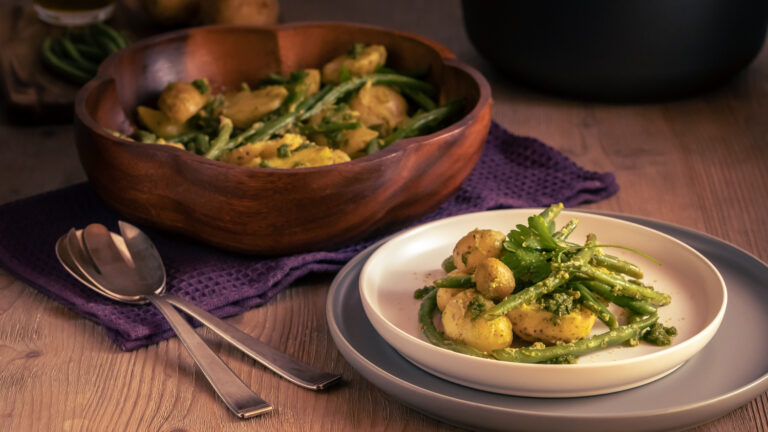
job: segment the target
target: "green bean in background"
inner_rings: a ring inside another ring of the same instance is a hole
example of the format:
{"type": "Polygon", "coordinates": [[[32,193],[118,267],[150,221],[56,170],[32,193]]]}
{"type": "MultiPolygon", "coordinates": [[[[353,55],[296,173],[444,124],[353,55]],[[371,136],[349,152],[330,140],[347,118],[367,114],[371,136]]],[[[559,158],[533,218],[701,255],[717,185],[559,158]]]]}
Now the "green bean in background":
{"type": "Polygon", "coordinates": [[[78,84],[84,84],[89,81],[92,77],[88,72],[84,71],[73,64],[55,55],[52,48],[53,40],[50,36],[44,40],[41,50],[41,57],[44,64],[54,73],[68,80],[78,84]]]}

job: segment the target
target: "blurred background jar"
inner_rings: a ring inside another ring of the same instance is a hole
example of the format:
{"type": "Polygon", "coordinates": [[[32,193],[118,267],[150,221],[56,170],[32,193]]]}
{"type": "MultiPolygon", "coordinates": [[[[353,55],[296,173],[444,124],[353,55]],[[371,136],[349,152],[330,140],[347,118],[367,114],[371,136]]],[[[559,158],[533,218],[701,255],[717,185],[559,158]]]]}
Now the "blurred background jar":
{"type": "Polygon", "coordinates": [[[33,4],[36,12],[38,16],[41,20],[54,25],[71,26],[79,26],[91,24],[109,19],[114,12],[115,4],[115,0],[35,0],[33,4]]]}

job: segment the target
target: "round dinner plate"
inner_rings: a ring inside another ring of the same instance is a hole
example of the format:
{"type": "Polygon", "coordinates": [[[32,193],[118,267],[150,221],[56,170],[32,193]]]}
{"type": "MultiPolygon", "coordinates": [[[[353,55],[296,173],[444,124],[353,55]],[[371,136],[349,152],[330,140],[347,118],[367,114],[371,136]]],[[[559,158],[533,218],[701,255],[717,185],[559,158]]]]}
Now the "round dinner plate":
{"type": "Polygon", "coordinates": [[[439,420],[473,429],[502,430],[605,430],[642,431],[684,428],[716,418],[751,400],[768,389],[768,345],[761,343],[762,335],[768,334],[768,290],[764,288],[768,275],[768,266],[741,249],[705,234],[657,221],[631,216],[603,213],[608,216],[633,222],[667,234],[691,246],[713,263],[723,277],[728,288],[728,303],[723,321],[710,343],[677,370],[658,380],[629,390],[596,396],[569,398],[540,398],[513,396],[478,390],[448,381],[426,372],[405,359],[376,332],[363,311],[358,282],[361,269],[372,253],[389,239],[382,240],[354,258],[335,276],[327,300],[327,314],[329,329],[339,350],[348,362],[369,381],[403,403],[439,420]]]}
{"type": "MultiPolygon", "coordinates": [[[[663,377],[694,355],[712,338],[720,324],[726,308],[726,289],[722,278],[714,266],[693,248],[661,232],[633,223],[600,215],[563,210],[555,221],[558,229],[571,219],[577,219],[579,224],[568,239],[581,244],[589,233],[596,233],[599,244],[626,246],[659,260],[660,266],[627,250],[617,248],[605,249],[609,253],[639,264],[645,273],[644,282],[671,296],[672,303],[659,309],[659,321],[678,330],[670,346],[662,347],[642,343],[635,347],[611,347],[580,357],[577,364],[528,364],[499,361],[461,354],[432,345],[420,329],[417,318],[420,301],[413,298],[414,291],[445,275],[439,264],[451,253],[457,241],[475,228],[492,229],[505,233],[519,224],[527,225],[528,217],[539,213],[544,209],[507,209],[466,214],[442,219],[413,228],[396,235],[372,253],[362,268],[359,284],[362,303],[368,319],[380,335],[407,359],[429,372],[456,383],[483,390],[519,396],[550,397],[570,397],[603,394],[635,387],[663,377]]],[[[591,334],[605,333],[610,330],[598,320],[591,334]]],[[[619,316],[619,307],[613,310],[619,316]]]]}

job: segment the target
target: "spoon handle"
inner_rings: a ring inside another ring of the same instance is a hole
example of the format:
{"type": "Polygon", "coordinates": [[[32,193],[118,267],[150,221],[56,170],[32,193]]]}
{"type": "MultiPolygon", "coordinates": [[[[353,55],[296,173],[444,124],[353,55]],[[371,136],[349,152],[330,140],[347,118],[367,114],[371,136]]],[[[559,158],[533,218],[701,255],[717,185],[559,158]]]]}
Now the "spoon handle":
{"type": "Polygon", "coordinates": [[[225,363],[211,349],[175,309],[165,299],[158,295],[148,295],[147,299],[155,305],[165,317],[217,393],[232,412],[241,418],[248,418],[260,415],[271,411],[273,407],[262,399],[243,383],[225,363]]]}
{"type": "Polygon", "coordinates": [[[291,382],[302,387],[313,390],[319,390],[324,389],[339,381],[342,376],[318,370],[282,352],[277,350],[184,299],[167,293],[163,296],[167,301],[195,318],[255,360],[291,382]]]}

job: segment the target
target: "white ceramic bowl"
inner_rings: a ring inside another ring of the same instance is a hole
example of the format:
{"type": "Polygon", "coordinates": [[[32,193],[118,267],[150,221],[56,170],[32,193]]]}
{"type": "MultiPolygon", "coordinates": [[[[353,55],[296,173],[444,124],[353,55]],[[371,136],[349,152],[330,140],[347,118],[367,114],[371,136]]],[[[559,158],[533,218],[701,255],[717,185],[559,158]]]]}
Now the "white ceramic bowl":
{"type": "MultiPolygon", "coordinates": [[[[598,243],[623,245],[640,251],[657,259],[661,266],[623,249],[610,249],[609,253],[636,262],[645,272],[643,281],[672,296],[671,304],[659,309],[660,323],[677,328],[678,334],[669,347],[659,347],[644,343],[634,347],[613,347],[581,357],[576,365],[560,365],[511,363],[468,356],[437,347],[427,341],[418,326],[417,313],[420,302],[412,297],[415,290],[444,275],[440,267],[441,261],[451,253],[456,241],[474,228],[488,228],[507,232],[517,224],[526,224],[529,216],[539,213],[542,209],[513,209],[468,214],[432,222],[401,233],[380,247],[365,264],[360,275],[360,294],[366,314],[376,331],[403,356],[426,371],[456,383],[483,390],[521,396],[546,397],[572,397],[603,394],[635,387],[658,379],[674,371],[710,341],[722,321],[727,301],[726,286],[716,268],[697,251],[670,236],[633,223],[598,215],[564,210],[557,219],[558,228],[573,217],[580,223],[569,239],[580,244],[591,231],[597,235],[598,243]]],[[[592,334],[608,331],[598,320],[592,334]]]]}

